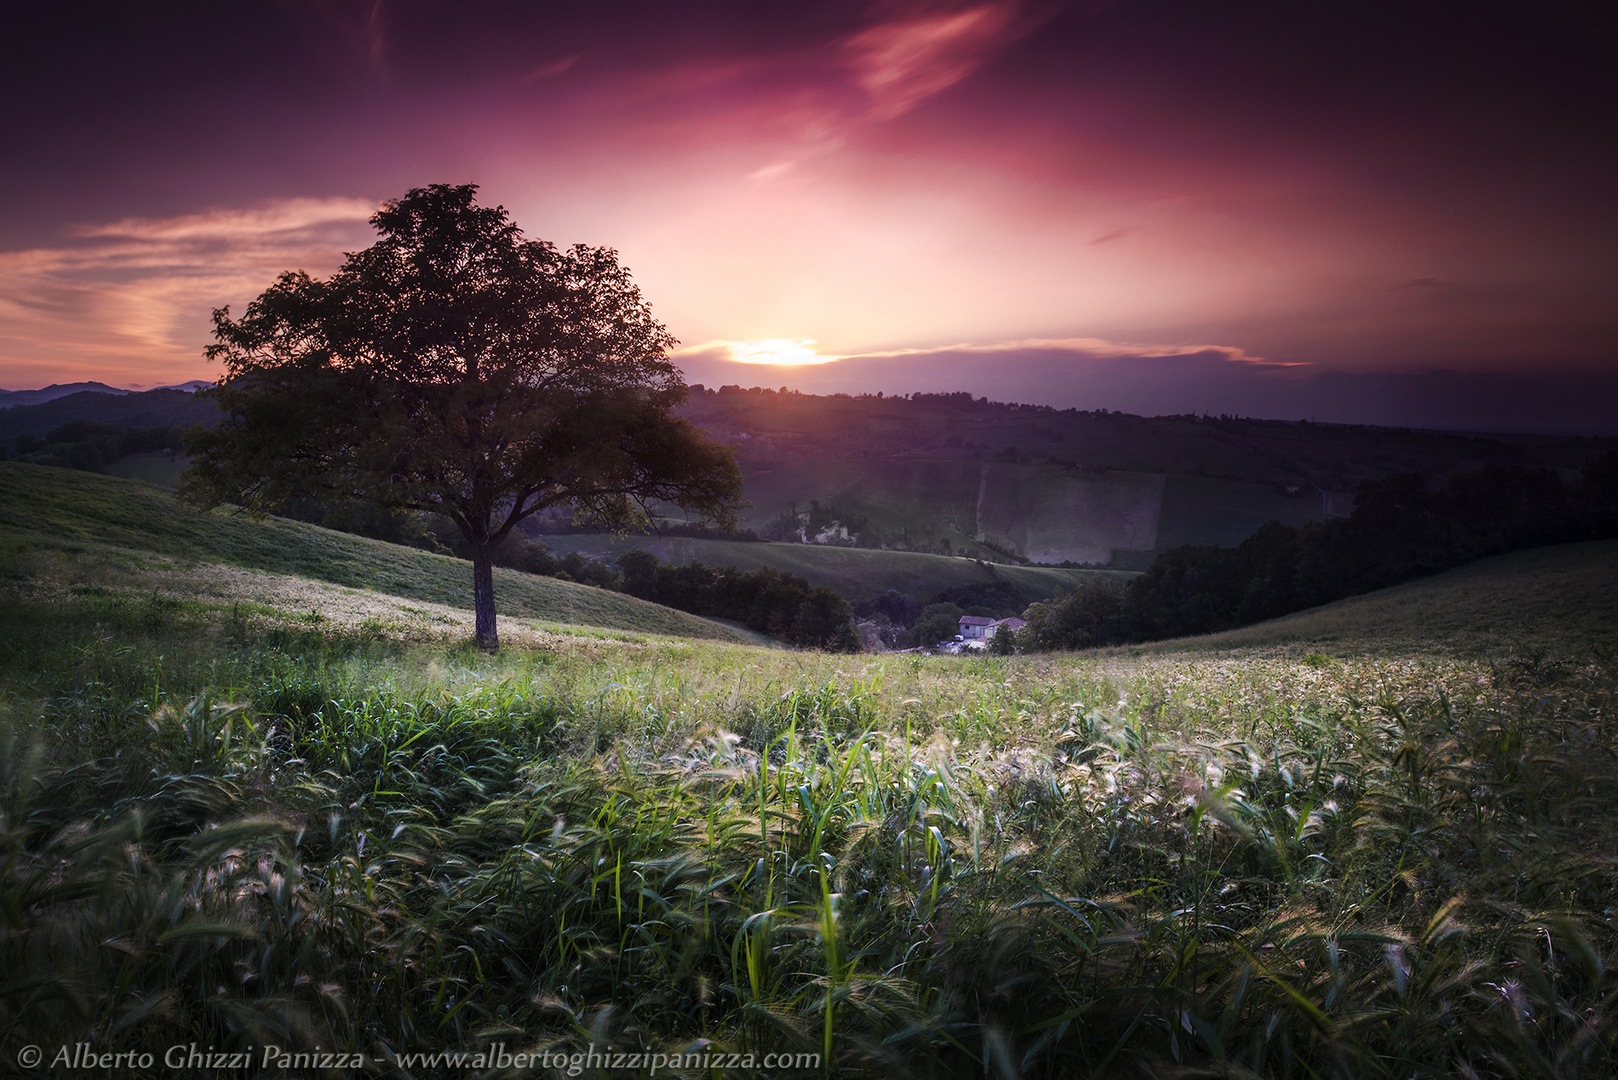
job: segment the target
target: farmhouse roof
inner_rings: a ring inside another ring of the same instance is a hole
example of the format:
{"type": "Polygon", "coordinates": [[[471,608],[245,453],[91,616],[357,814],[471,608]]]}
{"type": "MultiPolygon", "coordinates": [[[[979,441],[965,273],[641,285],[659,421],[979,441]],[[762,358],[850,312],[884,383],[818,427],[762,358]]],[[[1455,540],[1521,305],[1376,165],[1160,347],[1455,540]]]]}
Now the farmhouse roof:
{"type": "Polygon", "coordinates": [[[996,624],[996,620],[992,618],[977,616],[962,616],[959,621],[959,625],[963,627],[972,626],[987,626],[996,624]]]}

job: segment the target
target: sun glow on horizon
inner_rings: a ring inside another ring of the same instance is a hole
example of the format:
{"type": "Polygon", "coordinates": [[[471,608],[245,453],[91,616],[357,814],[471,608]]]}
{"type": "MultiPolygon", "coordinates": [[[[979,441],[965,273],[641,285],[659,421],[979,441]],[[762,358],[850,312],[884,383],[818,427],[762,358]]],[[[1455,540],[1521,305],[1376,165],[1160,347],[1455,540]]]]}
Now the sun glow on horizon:
{"type": "Polygon", "coordinates": [[[814,347],[818,342],[812,338],[770,339],[746,341],[712,341],[697,349],[724,348],[732,362],[784,366],[796,366],[828,363],[843,358],[838,356],[820,354],[814,347]]]}

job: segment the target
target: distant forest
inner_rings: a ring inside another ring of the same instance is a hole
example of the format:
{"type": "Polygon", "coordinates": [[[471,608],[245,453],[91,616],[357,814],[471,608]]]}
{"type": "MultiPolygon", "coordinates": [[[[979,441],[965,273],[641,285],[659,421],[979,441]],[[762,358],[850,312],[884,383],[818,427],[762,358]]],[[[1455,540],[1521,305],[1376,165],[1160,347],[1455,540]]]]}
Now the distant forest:
{"type": "Polygon", "coordinates": [[[136,453],[159,451],[181,452],[185,430],[182,426],[166,424],[140,428],[130,428],[120,424],[79,418],[50,430],[43,438],[26,432],[17,436],[15,445],[19,458],[42,464],[57,465],[87,471],[100,471],[121,457],[136,453]]]}
{"type": "Polygon", "coordinates": [[[742,572],[733,567],[716,568],[694,561],[678,566],[661,563],[654,554],[636,548],[619,555],[617,562],[623,576],[623,590],[631,595],[696,614],[742,622],[752,629],[793,645],[846,652],[858,650],[859,641],[852,624],[853,613],[847,602],[830,588],[812,587],[805,579],[772,567],[742,572]]]}
{"type": "Polygon", "coordinates": [[[1401,474],[1361,483],[1350,516],[1293,527],[1271,522],[1236,547],[1188,545],[1161,553],[1145,572],[1122,586],[1104,580],[1030,607],[1014,646],[1026,650],[1074,649],[1206,634],[1243,626],[1433,574],[1482,558],[1537,546],[1618,537],[1618,452],[1607,452],[1584,463],[1580,485],[1571,488],[1549,469],[1493,466],[1454,475],[1436,488],[1418,474],[1401,474]]]}

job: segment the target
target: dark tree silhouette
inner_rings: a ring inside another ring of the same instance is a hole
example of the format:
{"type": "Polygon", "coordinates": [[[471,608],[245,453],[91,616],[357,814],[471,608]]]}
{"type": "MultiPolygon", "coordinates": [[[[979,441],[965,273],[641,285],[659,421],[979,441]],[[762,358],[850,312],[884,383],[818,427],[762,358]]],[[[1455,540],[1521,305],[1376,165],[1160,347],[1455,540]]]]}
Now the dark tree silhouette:
{"type": "Polygon", "coordinates": [[[214,313],[216,343],[206,353],[227,367],[213,394],[224,420],[192,439],[195,458],[183,492],[205,508],[233,500],[255,514],[273,510],[293,495],[366,499],[388,508],[430,511],[454,521],[472,550],[477,642],[490,650],[497,647],[491,552],[524,516],[565,503],[583,518],[616,529],[644,527],[648,501],[669,501],[732,528],[742,485],[732,452],[672,414],[688,390],[665,351],[674,344],[610,249],[575,246],[565,251],[524,237],[501,207],[477,207],[474,186],[434,185],[388,203],[371,220],[382,237],[325,281],[287,271],[235,321],[224,308],[214,313]]]}
{"type": "Polygon", "coordinates": [[[799,646],[837,651],[858,651],[860,641],[852,625],[853,610],[835,591],[824,587],[812,588],[805,579],[769,565],[752,571],[738,571],[734,566],[714,567],[692,560],[683,565],[662,564],[653,553],[633,548],[617,558],[625,593],[700,615],[740,620],[753,629],[799,646]]]}

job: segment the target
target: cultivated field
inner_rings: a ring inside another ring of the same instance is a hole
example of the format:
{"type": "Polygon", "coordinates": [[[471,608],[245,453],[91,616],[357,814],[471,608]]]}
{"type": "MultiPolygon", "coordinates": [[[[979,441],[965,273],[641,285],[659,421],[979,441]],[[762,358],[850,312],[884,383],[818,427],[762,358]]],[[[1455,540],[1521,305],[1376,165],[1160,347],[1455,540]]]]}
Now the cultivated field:
{"type": "Polygon", "coordinates": [[[1524,553],[1259,628],[1244,642],[1203,641],[1120,653],[991,659],[807,654],[648,632],[579,636],[558,625],[491,658],[472,651],[459,627],[419,628],[204,597],[210,562],[189,566],[200,584],[184,598],[120,585],[119,575],[154,558],[104,535],[48,545],[20,534],[9,494],[0,595],[0,902],[0,1050],[92,1040],[103,1050],[189,1043],[334,1048],[366,1055],[367,1071],[404,1075],[401,1054],[444,1048],[584,1049],[822,1054],[822,1073],[892,1076],[1604,1077],[1613,1074],[1618,834],[1612,544],[1524,553]],[[1505,596],[1513,642],[1476,614],[1505,596]]]}

